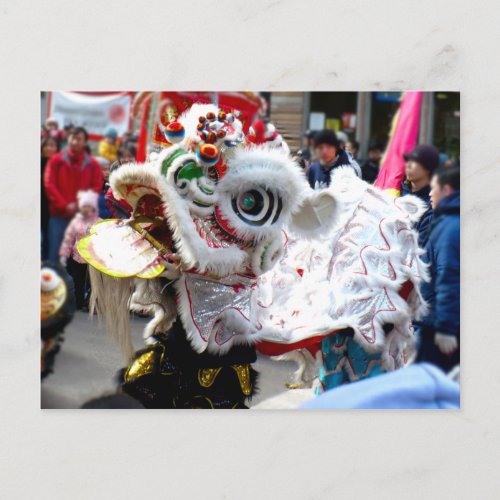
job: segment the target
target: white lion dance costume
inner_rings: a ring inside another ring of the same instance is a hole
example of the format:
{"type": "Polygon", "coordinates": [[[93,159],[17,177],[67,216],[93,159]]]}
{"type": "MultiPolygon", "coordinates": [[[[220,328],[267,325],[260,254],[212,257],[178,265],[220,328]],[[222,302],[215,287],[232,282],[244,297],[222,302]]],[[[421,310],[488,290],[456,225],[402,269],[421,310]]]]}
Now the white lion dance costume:
{"type": "MultiPolygon", "coordinates": [[[[290,233],[286,254],[275,269],[259,277],[258,298],[254,312],[262,329],[260,350],[266,354],[275,355],[292,352],[300,365],[293,385],[301,386],[307,381],[307,368],[312,366],[321,383],[320,389],[330,389],[342,384],[399,368],[406,364],[414,346],[412,319],[424,315],[426,307],[419,291],[419,282],[426,278],[427,272],[419,257],[422,252],[418,247],[417,236],[412,227],[425,210],[424,204],[416,197],[395,198],[357,178],[350,166],[334,170],[329,188],[306,195],[306,204],[316,199],[316,214],[320,214],[321,198],[332,197],[331,208],[317,222],[323,234],[313,233],[309,242],[290,233]]],[[[306,212],[305,205],[297,220],[306,212]]],[[[302,220],[302,230],[308,223],[302,220]]]]}
{"type": "Polygon", "coordinates": [[[119,339],[128,355],[132,353],[128,322],[129,308],[154,315],[144,332],[148,345],[146,349],[135,354],[131,363],[121,374],[121,388],[148,407],[185,408],[242,408],[255,389],[256,372],[250,366],[257,356],[252,345],[257,339],[259,331],[251,323],[251,300],[257,277],[270,269],[282,254],[286,237],[282,230],[299,207],[305,181],[301,171],[289,156],[285,148],[251,143],[242,132],[242,124],[235,116],[208,105],[193,105],[189,111],[164,128],[165,136],[172,146],[164,149],[149,163],[124,165],[112,173],[110,181],[114,196],[127,201],[134,209],[130,220],[104,220],[93,227],[90,235],[80,241],[79,252],[93,266],[92,287],[96,309],[106,317],[107,329],[119,339]]]}
{"type": "Polygon", "coordinates": [[[423,307],[417,284],[424,272],[411,224],[423,209],[413,196],[396,201],[360,180],[347,169],[337,173],[328,190],[312,191],[279,135],[269,127],[255,127],[246,137],[236,116],[209,105],[196,105],[163,129],[170,145],[147,163],[123,165],[112,173],[110,181],[115,198],[126,200],[134,210],[129,220],[106,220],[94,225],[90,234],[79,242],[78,250],[91,266],[93,305],[106,319],[107,331],[118,338],[132,361],[120,374],[121,389],[151,408],[243,408],[256,389],[256,373],[250,365],[256,360],[255,344],[263,353],[274,355],[291,351],[321,353],[321,379],[325,387],[403,365],[404,346],[411,337],[411,320],[423,307]],[[128,322],[130,309],[154,316],[144,330],[147,347],[133,355],[128,322]]]}

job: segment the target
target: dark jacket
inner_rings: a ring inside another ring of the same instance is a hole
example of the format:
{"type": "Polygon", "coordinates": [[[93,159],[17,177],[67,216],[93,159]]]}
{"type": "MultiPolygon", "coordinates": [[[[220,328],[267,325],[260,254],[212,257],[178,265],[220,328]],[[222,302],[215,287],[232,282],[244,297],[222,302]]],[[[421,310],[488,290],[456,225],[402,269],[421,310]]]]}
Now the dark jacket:
{"type": "Polygon", "coordinates": [[[361,167],[362,175],[362,179],[368,183],[373,184],[377,178],[379,171],[379,164],[371,160],[367,160],[362,163],[361,167]]]}
{"type": "Polygon", "coordinates": [[[442,200],[434,212],[434,219],[431,225],[429,237],[424,258],[430,265],[429,271],[431,276],[431,282],[422,284],[422,294],[425,300],[429,303],[430,309],[429,313],[423,321],[424,326],[431,327],[434,331],[459,337],[460,327],[460,194],[458,190],[442,200]]]}
{"type": "Polygon", "coordinates": [[[351,166],[351,162],[349,157],[345,151],[340,150],[336,162],[328,168],[324,168],[320,163],[319,160],[311,164],[306,173],[307,180],[313,189],[330,186],[331,174],[333,170],[342,166],[351,166]]]}
{"type": "Polygon", "coordinates": [[[106,197],[107,192],[110,188],[109,183],[105,182],[101,191],[98,202],[98,207],[99,217],[104,220],[112,218],[113,214],[110,206],[108,205],[106,197]]]}
{"type": "Polygon", "coordinates": [[[401,196],[410,195],[410,194],[416,196],[426,203],[427,209],[415,226],[418,233],[418,239],[419,247],[425,248],[429,235],[430,225],[433,218],[433,212],[430,200],[430,185],[426,186],[415,192],[412,192],[410,183],[403,181],[401,191],[401,196]]]}

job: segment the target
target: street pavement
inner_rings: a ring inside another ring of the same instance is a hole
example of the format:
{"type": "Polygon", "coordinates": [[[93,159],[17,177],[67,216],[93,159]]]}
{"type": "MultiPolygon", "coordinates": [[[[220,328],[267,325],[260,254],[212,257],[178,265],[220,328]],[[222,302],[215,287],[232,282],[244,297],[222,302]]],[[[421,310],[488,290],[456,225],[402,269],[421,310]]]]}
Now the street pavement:
{"type": "MultiPolygon", "coordinates": [[[[65,329],[65,340],[55,360],[54,372],[43,381],[41,387],[41,407],[47,409],[80,408],[83,404],[91,399],[114,392],[116,388],[115,379],[116,373],[125,363],[118,346],[113,340],[106,336],[104,326],[96,317],[90,317],[87,313],[77,312],[73,320],[65,329]]],[[[259,372],[258,391],[249,405],[256,409],[294,408],[303,401],[311,397],[311,390],[288,390],[285,384],[289,381],[296,366],[291,362],[276,361],[260,355],[253,367],[259,372]]],[[[135,349],[143,348],[142,331],[148,319],[135,317],[132,321],[132,333],[135,349]]]]}

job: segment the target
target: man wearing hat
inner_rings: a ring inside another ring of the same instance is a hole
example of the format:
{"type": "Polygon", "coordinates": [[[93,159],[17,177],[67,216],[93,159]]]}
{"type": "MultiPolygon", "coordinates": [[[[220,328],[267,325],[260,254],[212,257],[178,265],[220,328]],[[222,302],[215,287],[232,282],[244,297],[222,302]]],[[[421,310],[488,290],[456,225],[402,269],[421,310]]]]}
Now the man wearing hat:
{"type": "Polygon", "coordinates": [[[415,227],[419,235],[418,242],[420,247],[424,248],[427,242],[430,224],[432,220],[433,214],[430,198],[430,182],[433,174],[439,165],[439,151],[432,145],[422,144],[416,146],[411,152],[403,154],[406,161],[405,174],[406,172],[406,180],[402,183],[401,196],[411,194],[418,197],[425,202],[428,208],[415,227]]]}
{"type": "Polygon", "coordinates": [[[339,141],[335,133],[329,129],[325,129],[317,132],[314,138],[315,147],[315,151],[318,158],[316,162],[312,163],[306,173],[307,179],[310,185],[313,189],[317,189],[329,186],[331,174],[334,169],[345,166],[353,168],[358,176],[357,168],[353,165],[352,158],[343,150],[339,141]]]}
{"type": "Polygon", "coordinates": [[[447,372],[460,363],[460,169],[456,167],[440,167],[432,177],[430,197],[434,213],[429,233],[424,260],[429,264],[430,281],[422,283],[421,290],[423,297],[429,305],[429,311],[426,317],[422,319],[420,327],[420,345],[417,361],[432,363],[447,372]]]}

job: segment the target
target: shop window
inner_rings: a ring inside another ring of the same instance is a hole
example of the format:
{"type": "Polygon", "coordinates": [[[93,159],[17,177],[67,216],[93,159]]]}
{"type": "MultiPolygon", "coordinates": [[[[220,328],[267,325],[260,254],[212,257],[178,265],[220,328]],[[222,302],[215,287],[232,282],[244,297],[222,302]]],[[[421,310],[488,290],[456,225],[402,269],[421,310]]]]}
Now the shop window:
{"type": "Polygon", "coordinates": [[[460,151],[460,92],[434,92],[434,135],[433,142],[440,152],[446,154],[452,159],[458,158],[460,151]]]}

